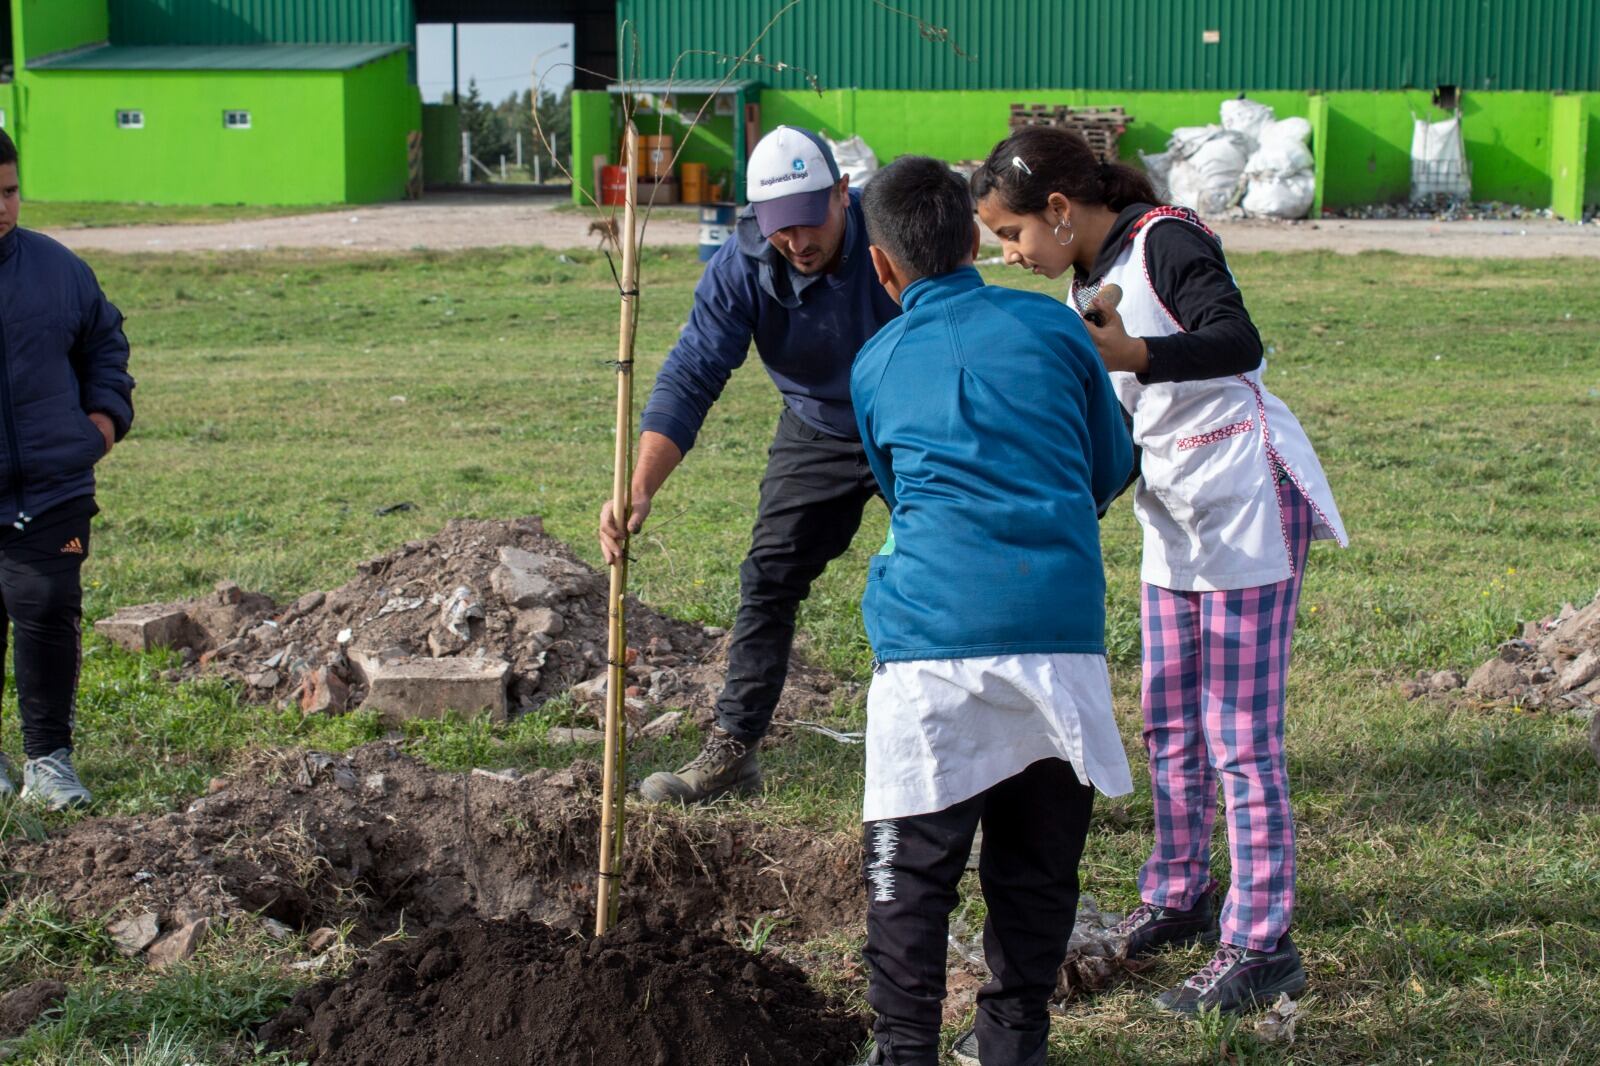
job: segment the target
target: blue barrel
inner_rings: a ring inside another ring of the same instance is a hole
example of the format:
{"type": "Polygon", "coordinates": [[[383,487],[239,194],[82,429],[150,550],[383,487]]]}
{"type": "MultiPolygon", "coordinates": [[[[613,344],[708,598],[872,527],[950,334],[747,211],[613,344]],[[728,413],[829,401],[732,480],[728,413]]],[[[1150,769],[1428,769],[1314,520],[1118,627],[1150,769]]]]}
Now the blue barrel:
{"type": "Polygon", "coordinates": [[[699,246],[698,259],[703,262],[709,261],[721,246],[733,237],[736,218],[736,207],[732,204],[707,204],[700,207],[699,246]]]}

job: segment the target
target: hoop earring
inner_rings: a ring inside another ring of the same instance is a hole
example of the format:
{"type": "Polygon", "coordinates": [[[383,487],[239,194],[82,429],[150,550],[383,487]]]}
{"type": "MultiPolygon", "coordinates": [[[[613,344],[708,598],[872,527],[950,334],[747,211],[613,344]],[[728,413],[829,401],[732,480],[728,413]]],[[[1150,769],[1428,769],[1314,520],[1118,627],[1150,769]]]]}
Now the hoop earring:
{"type": "Polygon", "coordinates": [[[1056,224],[1053,230],[1053,234],[1058,244],[1064,247],[1070,245],[1075,239],[1075,234],[1069,221],[1065,217],[1056,224]],[[1059,235],[1063,226],[1067,227],[1069,234],[1067,241],[1061,241],[1059,235]]]}

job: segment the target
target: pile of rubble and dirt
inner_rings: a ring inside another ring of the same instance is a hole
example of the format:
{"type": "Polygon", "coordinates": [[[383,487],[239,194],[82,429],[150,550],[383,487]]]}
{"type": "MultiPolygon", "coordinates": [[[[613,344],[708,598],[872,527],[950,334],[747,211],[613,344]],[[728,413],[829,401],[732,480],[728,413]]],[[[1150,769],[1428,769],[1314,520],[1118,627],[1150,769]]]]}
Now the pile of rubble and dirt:
{"type": "MultiPolygon", "coordinates": [[[[313,591],[284,606],[225,581],[210,595],[191,602],[125,608],[95,626],[106,638],[137,652],[160,646],[182,648],[187,676],[211,671],[239,681],[249,699],[299,704],[307,713],[336,713],[366,705],[392,718],[441,716],[446,710],[490,713],[498,718],[532,709],[567,692],[597,706],[604,698],[608,611],[608,576],[582,563],[564,543],[546,535],[538,517],[511,521],[451,520],[439,534],[358,564],[355,578],[332,592],[313,591]]],[[[631,598],[626,601],[630,719],[638,727],[668,706],[687,708],[707,723],[724,676],[723,631],[666,617],[631,598]]],[[[777,717],[804,718],[830,706],[839,683],[830,673],[794,663],[777,717]]]]}
{"type": "MultiPolygon", "coordinates": [[[[399,929],[429,928],[463,918],[524,916],[568,928],[583,927],[592,911],[599,827],[599,768],[586,761],[558,771],[449,773],[433,770],[380,741],[339,756],[300,751],[257,753],[185,810],[164,815],[89,819],[48,840],[11,839],[0,844],[0,863],[8,895],[50,893],[75,916],[105,918],[125,951],[159,965],[194,953],[212,919],[261,915],[274,935],[350,924],[356,942],[370,942],[399,929]]],[[[766,826],[741,815],[630,806],[622,897],[625,912],[659,912],[686,928],[737,936],[759,920],[800,939],[855,926],[864,919],[858,838],[766,826]]]]}
{"type": "Polygon", "coordinates": [[[1600,708],[1600,594],[1582,609],[1566,603],[1558,613],[1525,625],[1520,637],[1501,643],[1495,656],[1482,664],[1468,678],[1455,671],[1421,672],[1414,681],[1405,682],[1401,687],[1409,698],[1459,692],[1483,701],[1506,702],[1528,709],[1555,709],[1585,712],[1600,708]]]}
{"type": "Polygon", "coordinates": [[[1502,702],[1530,710],[1561,710],[1589,718],[1588,742],[1595,759],[1600,763],[1600,592],[1584,608],[1565,603],[1558,613],[1525,625],[1520,637],[1501,643],[1496,654],[1465,678],[1457,671],[1422,672],[1400,687],[1408,698],[1432,697],[1443,698],[1459,694],[1486,702],[1502,702]]]}
{"type": "Polygon", "coordinates": [[[596,1063],[726,1066],[845,1066],[867,1034],[862,1019],[814,989],[800,970],[769,953],[759,954],[673,926],[626,921],[601,938],[584,938],[527,920],[493,921],[467,919],[403,942],[387,944],[357,963],[344,981],[325,981],[301,991],[284,1012],[261,1028],[259,1038],[317,1066],[404,1066],[451,1062],[553,1066],[591,1066],[596,1063]]]}

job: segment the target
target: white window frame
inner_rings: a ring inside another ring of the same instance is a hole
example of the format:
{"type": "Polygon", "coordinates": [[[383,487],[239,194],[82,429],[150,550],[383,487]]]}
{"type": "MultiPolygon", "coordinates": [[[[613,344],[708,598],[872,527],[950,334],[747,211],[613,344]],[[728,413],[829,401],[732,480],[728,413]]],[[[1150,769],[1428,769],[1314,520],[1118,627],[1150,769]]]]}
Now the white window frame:
{"type": "Polygon", "coordinates": [[[116,114],[116,121],[119,129],[131,130],[144,128],[144,118],[142,109],[117,109],[116,114]]]}
{"type": "Polygon", "coordinates": [[[223,115],[225,129],[246,130],[252,128],[251,112],[247,109],[225,109],[223,115]],[[236,116],[242,116],[243,122],[233,121],[236,116]]]}

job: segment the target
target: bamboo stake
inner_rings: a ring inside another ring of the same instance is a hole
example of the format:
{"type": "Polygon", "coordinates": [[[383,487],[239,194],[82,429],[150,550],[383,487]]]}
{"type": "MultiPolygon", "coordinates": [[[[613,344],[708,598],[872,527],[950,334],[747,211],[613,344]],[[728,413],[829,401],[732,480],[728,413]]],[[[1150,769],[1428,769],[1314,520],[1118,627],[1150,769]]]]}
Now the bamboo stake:
{"type": "Polygon", "coordinates": [[[638,157],[638,132],[630,120],[625,133],[624,150],[627,176],[623,219],[618,234],[622,260],[621,289],[612,506],[623,528],[622,556],[610,569],[608,656],[608,672],[602,798],[600,853],[597,882],[596,935],[603,935],[617,919],[621,857],[624,839],[625,749],[626,629],[623,600],[627,573],[627,518],[631,509],[632,409],[632,372],[638,296],[636,232],[638,157]]]}

